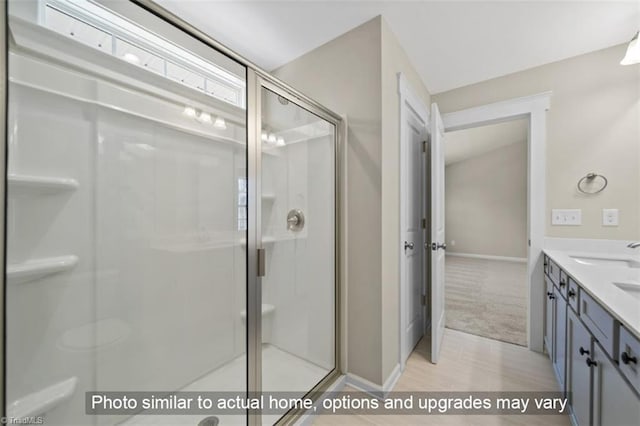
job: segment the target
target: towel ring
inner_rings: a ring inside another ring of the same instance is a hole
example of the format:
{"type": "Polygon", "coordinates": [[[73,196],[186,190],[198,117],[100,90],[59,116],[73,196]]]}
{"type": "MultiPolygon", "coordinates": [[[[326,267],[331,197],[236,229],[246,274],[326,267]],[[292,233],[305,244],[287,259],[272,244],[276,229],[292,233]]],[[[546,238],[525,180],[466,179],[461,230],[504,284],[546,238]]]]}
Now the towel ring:
{"type": "Polygon", "coordinates": [[[586,175],[579,180],[577,186],[578,191],[584,194],[590,195],[591,194],[596,194],[604,190],[608,186],[608,181],[606,177],[602,175],[591,172],[586,175]],[[583,187],[585,183],[592,183],[596,178],[601,178],[602,182],[602,186],[598,189],[589,191],[584,188],[583,187]]]}

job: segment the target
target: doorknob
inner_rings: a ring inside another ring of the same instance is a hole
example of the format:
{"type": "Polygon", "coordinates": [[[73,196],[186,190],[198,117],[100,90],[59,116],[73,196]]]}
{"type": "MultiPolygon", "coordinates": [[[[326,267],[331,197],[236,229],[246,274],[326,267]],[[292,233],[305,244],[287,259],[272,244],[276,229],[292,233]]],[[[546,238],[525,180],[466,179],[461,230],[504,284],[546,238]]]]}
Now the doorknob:
{"type": "Polygon", "coordinates": [[[405,250],[409,249],[413,250],[414,248],[414,244],[413,242],[409,242],[405,241],[404,244],[404,248],[405,250]]]}

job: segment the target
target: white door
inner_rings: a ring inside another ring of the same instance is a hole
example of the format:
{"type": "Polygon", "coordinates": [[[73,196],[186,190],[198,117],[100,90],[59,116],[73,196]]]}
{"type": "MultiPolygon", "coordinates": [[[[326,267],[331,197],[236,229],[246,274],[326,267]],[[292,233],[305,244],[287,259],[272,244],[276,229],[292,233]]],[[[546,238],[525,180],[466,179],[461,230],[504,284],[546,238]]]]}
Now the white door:
{"type": "Polygon", "coordinates": [[[445,210],[444,206],[445,198],[445,168],[444,145],[444,127],[437,104],[433,103],[431,110],[431,140],[430,144],[431,154],[431,239],[432,243],[431,248],[431,357],[432,364],[438,362],[440,353],[445,324],[445,291],[444,284],[445,262],[445,210]]]}
{"type": "Polygon", "coordinates": [[[422,154],[425,131],[424,124],[410,109],[405,116],[406,122],[401,124],[405,126],[402,150],[402,206],[401,210],[402,252],[402,284],[404,288],[403,294],[405,299],[403,305],[405,309],[402,310],[404,329],[403,347],[401,356],[404,363],[424,333],[422,301],[423,277],[423,252],[422,219],[423,215],[422,154]]]}

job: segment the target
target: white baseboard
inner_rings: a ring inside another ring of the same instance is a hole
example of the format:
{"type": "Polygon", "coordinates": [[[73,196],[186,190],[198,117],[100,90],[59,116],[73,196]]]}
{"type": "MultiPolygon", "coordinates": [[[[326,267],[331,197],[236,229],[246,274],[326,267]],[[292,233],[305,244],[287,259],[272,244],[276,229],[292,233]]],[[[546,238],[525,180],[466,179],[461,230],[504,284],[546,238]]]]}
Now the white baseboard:
{"type": "Polygon", "coordinates": [[[382,390],[385,396],[392,390],[400,377],[402,373],[401,365],[398,363],[394,368],[383,385],[382,390]]]}
{"type": "Polygon", "coordinates": [[[378,398],[384,398],[393,388],[402,374],[401,365],[397,363],[394,368],[382,386],[381,386],[361,377],[351,373],[348,373],[346,379],[346,385],[369,394],[378,398]]]}
{"type": "Polygon", "coordinates": [[[383,397],[384,393],[381,386],[359,376],[352,373],[347,373],[346,378],[346,385],[354,388],[358,390],[369,394],[375,397],[379,398],[383,397]]]}
{"type": "Polygon", "coordinates": [[[522,263],[527,263],[527,258],[501,256],[485,255],[466,253],[447,252],[446,255],[449,256],[453,256],[466,258],[470,258],[490,260],[494,260],[511,262],[522,263]]]}

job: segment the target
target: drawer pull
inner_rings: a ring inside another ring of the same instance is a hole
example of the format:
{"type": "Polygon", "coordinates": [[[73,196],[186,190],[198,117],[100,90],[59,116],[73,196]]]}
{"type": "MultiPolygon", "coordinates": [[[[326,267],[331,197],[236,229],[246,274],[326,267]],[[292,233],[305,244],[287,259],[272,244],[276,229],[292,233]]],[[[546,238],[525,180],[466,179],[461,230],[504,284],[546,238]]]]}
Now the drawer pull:
{"type": "Polygon", "coordinates": [[[582,347],[580,347],[579,350],[580,355],[583,355],[591,353],[588,351],[590,350],[586,350],[582,347]]]}
{"type": "Polygon", "coordinates": [[[633,356],[629,356],[626,351],[624,352],[622,352],[621,357],[623,364],[629,364],[630,362],[633,363],[637,364],[637,357],[633,356]]]}
{"type": "Polygon", "coordinates": [[[592,360],[589,356],[586,360],[586,364],[590,367],[595,366],[597,366],[597,362],[592,360]]]}

